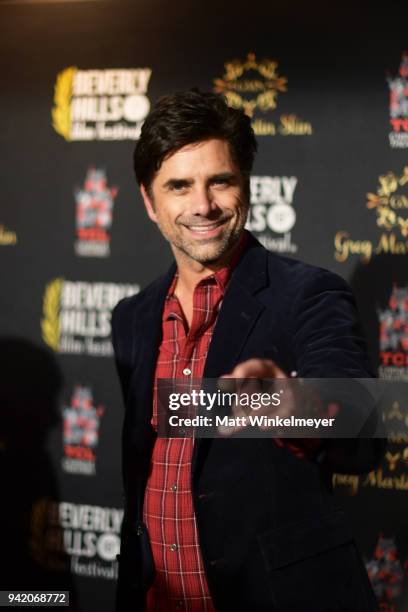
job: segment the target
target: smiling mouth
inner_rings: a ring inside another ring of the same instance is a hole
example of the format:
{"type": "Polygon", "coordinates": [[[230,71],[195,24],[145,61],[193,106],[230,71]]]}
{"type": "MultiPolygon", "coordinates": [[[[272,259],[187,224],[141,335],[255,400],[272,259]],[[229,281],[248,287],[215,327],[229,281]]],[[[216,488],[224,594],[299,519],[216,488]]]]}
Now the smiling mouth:
{"type": "Polygon", "coordinates": [[[220,227],[226,223],[227,219],[223,219],[225,220],[210,223],[206,224],[193,225],[185,226],[188,230],[196,234],[207,235],[215,233],[220,227]]]}

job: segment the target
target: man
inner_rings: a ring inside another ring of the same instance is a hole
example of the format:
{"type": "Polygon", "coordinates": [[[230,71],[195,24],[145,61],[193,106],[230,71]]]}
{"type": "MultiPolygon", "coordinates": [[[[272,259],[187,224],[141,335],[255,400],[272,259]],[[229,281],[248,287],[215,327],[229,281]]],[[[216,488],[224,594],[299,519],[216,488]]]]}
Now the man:
{"type": "Polygon", "coordinates": [[[229,108],[221,97],[192,90],[161,98],[145,122],[134,155],[136,174],[148,216],[169,242],[176,261],[168,272],[137,295],[121,301],[113,312],[112,323],[115,356],[126,405],[123,435],[123,462],[125,498],[118,590],[118,610],[269,611],[286,612],[372,611],[377,609],[362,561],[357,553],[347,520],[330,493],[331,471],[369,471],[380,454],[374,443],[366,442],[364,450],[355,442],[336,441],[313,448],[289,445],[272,439],[246,439],[231,437],[222,439],[158,438],[156,390],[158,378],[247,377],[266,378],[285,377],[295,370],[302,377],[370,377],[362,340],[357,327],[354,299],[345,281],[324,270],[269,253],[244,229],[249,203],[249,179],[257,144],[248,118],[242,112],[229,108]]]}

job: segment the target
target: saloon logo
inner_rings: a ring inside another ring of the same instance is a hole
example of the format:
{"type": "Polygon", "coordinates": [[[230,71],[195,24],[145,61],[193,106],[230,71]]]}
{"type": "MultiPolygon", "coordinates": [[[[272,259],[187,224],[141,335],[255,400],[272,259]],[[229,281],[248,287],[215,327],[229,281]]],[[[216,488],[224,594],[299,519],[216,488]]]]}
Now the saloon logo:
{"type": "Polygon", "coordinates": [[[121,140],[134,140],[139,137],[142,124],[150,109],[150,101],[146,94],[152,71],[148,68],[124,69],[107,69],[79,70],[75,67],[69,67],[59,73],[56,80],[54,95],[54,107],[52,111],[52,123],[55,131],[68,141],[121,140]]]}
{"type": "Polygon", "coordinates": [[[398,231],[403,238],[408,238],[408,166],[406,166],[401,175],[391,172],[379,177],[379,185],[375,194],[371,193],[367,194],[368,201],[367,208],[376,211],[377,217],[377,226],[388,231],[398,231]]]}
{"type": "Polygon", "coordinates": [[[267,59],[257,60],[255,53],[249,53],[244,61],[237,59],[229,61],[224,64],[225,71],[223,77],[214,79],[214,91],[225,96],[229,105],[234,108],[243,109],[246,114],[252,118],[252,126],[256,135],[260,136],[277,134],[285,136],[294,135],[300,136],[312,134],[312,127],[310,123],[302,120],[295,114],[281,114],[277,123],[269,120],[268,115],[277,109],[278,95],[287,91],[287,78],[278,74],[278,61],[267,59]]]}
{"type": "Polygon", "coordinates": [[[81,576],[111,580],[117,579],[117,565],[116,556],[119,552],[120,544],[120,530],[123,517],[123,510],[116,508],[111,508],[62,502],[58,503],[52,500],[45,498],[37,501],[32,510],[31,531],[31,542],[32,554],[37,561],[51,569],[63,571],[68,569],[73,574],[81,576]]]}
{"type": "Polygon", "coordinates": [[[138,293],[139,285],[96,282],[69,281],[62,278],[55,278],[47,284],[43,298],[43,317],[41,323],[42,336],[45,343],[57,352],[68,354],[85,354],[93,356],[111,356],[113,351],[110,339],[111,328],[110,323],[111,311],[121,298],[138,293]]]}
{"type": "Polygon", "coordinates": [[[389,137],[390,146],[394,148],[404,148],[408,147],[408,54],[406,51],[402,56],[401,63],[399,69],[399,75],[393,78],[391,77],[387,79],[390,92],[390,103],[389,101],[391,130],[389,137]]]}
{"type": "Polygon", "coordinates": [[[15,232],[13,231],[7,230],[5,226],[0,224],[0,246],[13,246],[17,244],[17,236],[15,232]]]}
{"type": "Polygon", "coordinates": [[[408,380],[408,287],[398,287],[395,285],[392,290],[387,307],[384,309],[378,309],[379,327],[380,353],[381,364],[379,373],[382,378],[403,378],[408,380]]]}
{"type": "Polygon", "coordinates": [[[284,253],[296,253],[298,246],[292,242],[291,231],[296,221],[296,214],[292,205],[294,193],[297,185],[297,177],[252,176],[250,180],[250,206],[246,228],[255,234],[259,241],[269,250],[284,253]]]}
{"type": "Polygon", "coordinates": [[[62,410],[63,414],[63,448],[64,455],[62,463],[62,467],[65,472],[88,475],[94,475],[96,458],[95,452],[98,444],[100,420],[104,412],[104,407],[100,405],[94,407],[91,387],[77,385],[74,389],[70,405],[64,406],[62,410]]]}
{"type": "Polygon", "coordinates": [[[76,255],[83,256],[105,257],[110,254],[110,237],[109,233],[112,223],[114,200],[118,192],[118,187],[108,187],[106,175],[103,170],[90,168],[87,173],[83,189],[75,190],[76,210],[76,230],[77,240],[75,244],[76,255]]]}
{"type": "Polygon", "coordinates": [[[337,231],[334,241],[335,249],[335,259],[340,262],[344,262],[352,255],[358,255],[365,264],[370,261],[373,255],[385,254],[400,255],[408,255],[408,166],[406,166],[400,174],[391,171],[386,174],[380,176],[376,192],[367,194],[366,208],[376,213],[376,225],[382,232],[376,242],[365,239],[355,239],[351,237],[349,232],[345,230],[337,231]]]}
{"type": "MultiPolygon", "coordinates": [[[[381,463],[376,469],[365,476],[333,473],[333,486],[344,489],[350,495],[356,495],[361,488],[372,488],[384,491],[408,491],[408,409],[404,398],[403,403],[397,400],[391,401],[389,407],[383,411],[383,419],[387,432],[388,443],[387,450],[381,463]]],[[[395,391],[395,387],[389,388],[395,391]]]]}

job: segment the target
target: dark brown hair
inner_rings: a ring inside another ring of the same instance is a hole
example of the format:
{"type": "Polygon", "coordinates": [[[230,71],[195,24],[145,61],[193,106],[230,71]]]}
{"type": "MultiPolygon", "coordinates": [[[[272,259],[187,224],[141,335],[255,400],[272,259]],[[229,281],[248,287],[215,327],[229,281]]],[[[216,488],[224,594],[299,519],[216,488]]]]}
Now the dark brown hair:
{"type": "Polygon", "coordinates": [[[134,150],[134,167],[137,181],[148,190],[155,175],[165,158],[186,145],[214,138],[228,141],[232,158],[239,168],[244,179],[246,192],[249,193],[249,177],[257,147],[256,141],[249,117],[242,111],[229,107],[224,97],[213,93],[205,93],[195,88],[185,91],[179,92],[160,98],[142,126],[141,135],[134,150]]]}

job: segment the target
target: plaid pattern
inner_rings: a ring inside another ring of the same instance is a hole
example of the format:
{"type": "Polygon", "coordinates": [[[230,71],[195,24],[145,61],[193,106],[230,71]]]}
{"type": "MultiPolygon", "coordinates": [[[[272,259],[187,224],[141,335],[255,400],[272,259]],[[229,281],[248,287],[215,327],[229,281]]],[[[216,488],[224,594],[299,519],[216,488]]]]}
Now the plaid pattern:
{"type": "MultiPolygon", "coordinates": [[[[144,500],[143,519],[148,528],[156,570],[155,580],[147,595],[147,612],[176,612],[180,610],[191,612],[215,612],[208,588],[200,548],[191,490],[191,464],[194,438],[157,438],[152,455],[150,470],[144,500]]],[[[193,315],[190,329],[174,292],[177,282],[177,273],[166,297],[162,320],[162,340],[159,351],[154,380],[152,425],[157,430],[157,380],[161,378],[202,379],[206,359],[215,324],[232,270],[238,261],[247,243],[247,235],[244,231],[243,237],[229,265],[199,282],[193,292],[193,315]]],[[[278,439],[273,439],[280,447],[286,446],[299,457],[316,453],[316,440],[291,442],[278,439]]]]}
{"type": "MultiPolygon", "coordinates": [[[[191,490],[191,462],[194,442],[193,438],[179,438],[165,439],[157,438],[152,456],[151,467],[144,500],[143,517],[149,532],[156,569],[156,578],[148,594],[147,607],[148,612],[163,612],[183,609],[194,612],[212,612],[214,609],[208,589],[200,550],[191,490]]],[[[230,268],[225,268],[199,282],[195,288],[193,298],[193,319],[189,330],[179,302],[174,293],[177,277],[175,277],[167,295],[162,319],[163,337],[156,366],[152,425],[157,429],[157,378],[202,378],[208,350],[217,316],[230,274],[230,268]]]]}

